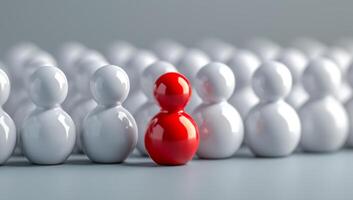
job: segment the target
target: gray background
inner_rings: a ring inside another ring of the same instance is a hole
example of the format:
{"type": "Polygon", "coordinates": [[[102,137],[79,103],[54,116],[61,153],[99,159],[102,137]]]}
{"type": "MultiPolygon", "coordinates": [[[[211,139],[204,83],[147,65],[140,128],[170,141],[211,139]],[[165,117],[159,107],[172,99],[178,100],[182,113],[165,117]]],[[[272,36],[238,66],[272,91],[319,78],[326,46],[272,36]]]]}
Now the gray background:
{"type": "MultiPolygon", "coordinates": [[[[257,0],[231,1],[191,0],[169,1],[165,0],[97,1],[82,0],[32,1],[3,0],[0,4],[0,54],[17,41],[29,40],[48,50],[53,50],[61,43],[67,40],[78,40],[91,47],[102,49],[114,39],[125,39],[139,46],[148,46],[155,40],[161,37],[172,37],[190,46],[203,37],[215,36],[237,44],[254,36],[266,36],[284,44],[297,36],[312,36],[326,42],[331,42],[342,36],[353,35],[352,11],[353,1],[315,0],[311,1],[303,0],[290,1],[280,0],[257,0]]],[[[146,158],[132,157],[120,165],[99,165],[89,162],[86,157],[74,156],[64,165],[50,166],[32,166],[23,158],[12,158],[6,166],[0,167],[0,199],[157,199],[312,199],[351,199],[353,195],[353,152],[348,150],[322,155],[297,153],[291,157],[276,159],[265,159],[255,158],[245,150],[232,158],[225,160],[208,161],[195,160],[183,167],[158,167],[146,158]]]]}
{"type": "Polygon", "coordinates": [[[352,35],[353,30],[352,13],[353,1],[315,0],[238,0],[181,0],[177,1],[167,0],[128,0],[124,1],[114,0],[99,1],[89,0],[21,0],[0,0],[0,48],[4,51],[9,45],[22,40],[30,40],[49,50],[54,48],[63,41],[70,40],[78,40],[91,47],[98,48],[103,48],[111,41],[116,38],[128,40],[139,46],[147,46],[160,37],[169,37],[177,39],[186,44],[191,44],[203,37],[212,36],[219,37],[239,45],[245,40],[253,36],[266,36],[280,42],[284,43],[295,37],[302,36],[311,36],[327,42],[333,41],[342,36],[352,35]]]}

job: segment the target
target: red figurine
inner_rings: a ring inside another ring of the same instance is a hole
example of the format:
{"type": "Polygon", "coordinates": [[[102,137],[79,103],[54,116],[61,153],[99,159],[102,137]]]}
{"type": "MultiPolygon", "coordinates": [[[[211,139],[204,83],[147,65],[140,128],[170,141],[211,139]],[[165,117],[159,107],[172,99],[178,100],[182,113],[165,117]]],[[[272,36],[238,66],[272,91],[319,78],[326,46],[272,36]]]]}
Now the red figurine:
{"type": "Polygon", "coordinates": [[[181,165],[185,164],[192,159],[197,150],[199,143],[199,133],[197,125],[191,116],[184,111],[184,108],[188,102],[191,95],[191,89],[190,84],[186,77],[181,74],[174,72],[167,73],[159,77],[155,83],[154,90],[154,95],[161,108],[161,111],[153,117],[149,123],[145,136],[145,147],[150,157],[159,165],[181,165]]]}

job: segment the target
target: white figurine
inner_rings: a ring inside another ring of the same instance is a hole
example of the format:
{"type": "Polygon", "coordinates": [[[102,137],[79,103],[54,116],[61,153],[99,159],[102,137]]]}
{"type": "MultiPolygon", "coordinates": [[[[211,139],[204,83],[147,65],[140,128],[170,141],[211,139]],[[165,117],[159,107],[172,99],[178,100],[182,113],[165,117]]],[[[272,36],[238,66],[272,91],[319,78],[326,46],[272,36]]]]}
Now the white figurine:
{"type": "Polygon", "coordinates": [[[293,82],[291,91],[288,95],[285,100],[292,106],[296,109],[298,109],[307,101],[308,97],[308,95],[304,89],[301,80],[302,74],[307,66],[308,62],[308,60],[304,54],[300,51],[296,49],[286,49],[282,51],[281,52],[276,60],[282,63],[288,68],[291,73],[293,82]]]}
{"type": "MultiPolygon", "coordinates": [[[[9,158],[14,150],[16,143],[16,128],[14,123],[10,116],[1,108],[0,107],[0,165],[4,164],[9,158]]],[[[8,99],[10,92],[10,83],[9,79],[7,75],[4,71],[0,69],[0,105],[2,108],[2,106],[8,99]]]]}
{"type": "Polygon", "coordinates": [[[309,100],[302,107],[299,112],[302,124],[302,130],[301,147],[304,151],[315,152],[331,152],[340,149],[344,144],[348,135],[349,126],[347,113],[341,103],[335,98],[334,93],[341,86],[341,74],[339,69],[334,62],[326,58],[317,58],[309,63],[309,64],[303,75],[303,83],[304,87],[310,96],[309,100]]]}
{"type": "Polygon", "coordinates": [[[68,90],[67,80],[63,72],[59,69],[55,67],[41,67],[31,75],[29,89],[31,99],[36,104],[36,108],[26,119],[22,127],[21,134],[23,152],[30,162],[37,164],[59,164],[64,162],[68,157],[72,151],[75,144],[76,135],[75,132],[75,126],[71,118],[60,106],[66,97],[68,90]]]}
{"type": "Polygon", "coordinates": [[[128,95],[130,86],[128,77],[124,70],[119,67],[112,65],[107,65],[96,71],[92,77],[90,84],[93,97],[97,102],[98,106],[86,116],[83,126],[82,142],[85,152],[91,161],[102,163],[119,163],[124,161],[136,146],[138,134],[136,122],[130,113],[125,109],[121,105],[128,95]]]}
{"type": "Polygon", "coordinates": [[[228,62],[228,65],[232,70],[235,76],[236,82],[236,86],[234,92],[228,101],[232,105],[238,110],[243,120],[245,119],[248,113],[259,101],[251,86],[251,82],[253,74],[260,65],[260,61],[255,54],[249,51],[245,50],[238,50],[236,54],[234,54],[228,62]]]}
{"type": "Polygon", "coordinates": [[[235,86],[235,78],[230,68],[224,64],[215,62],[211,62],[202,68],[197,74],[195,82],[196,84],[196,89],[198,93],[203,100],[203,103],[193,112],[193,116],[199,127],[200,139],[200,143],[197,154],[200,158],[209,159],[220,159],[232,156],[239,148],[243,142],[244,132],[243,122],[237,110],[226,101],[233,93],[235,86]]]}
{"type": "Polygon", "coordinates": [[[155,81],[162,75],[169,72],[178,72],[173,65],[167,62],[161,61],[156,61],[156,62],[148,66],[144,71],[141,78],[141,87],[148,98],[147,102],[140,107],[134,114],[138,127],[138,131],[139,135],[138,140],[137,147],[140,153],[147,156],[147,152],[144,144],[145,133],[149,120],[159,112],[160,108],[156,103],[153,96],[153,89],[155,81]]]}
{"type": "Polygon", "coordinates": [[[253,89],[260,99],[260,103],[251,110],[245,122],[246,138],[246,143],[254,154],[257,156],[270,157],[280,157],[290,155],[296,148],[299,142],[301,133],[301,127],[300,120],[295,110],[283,100],[290,91],[292,84],[292,78],[290,72],[286,66],[281,63],[273,61],[267,61],[260,66],[255,73],[252,82],[253,89]]]}

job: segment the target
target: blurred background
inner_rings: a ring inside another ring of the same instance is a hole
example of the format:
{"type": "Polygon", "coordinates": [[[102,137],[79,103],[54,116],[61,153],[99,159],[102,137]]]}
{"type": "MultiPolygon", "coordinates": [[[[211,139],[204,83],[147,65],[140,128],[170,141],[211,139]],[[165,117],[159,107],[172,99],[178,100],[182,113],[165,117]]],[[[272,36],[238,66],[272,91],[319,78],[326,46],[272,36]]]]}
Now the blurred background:
{"type": "Polygon", "coordinates": [[[352,11],[353,1],[312,0],[280,1],[272,0],[264,1],[249,0],[245,1],[233,0],[180,0],[176,1],[164,0],[128,0],[124,1],[114,0],[99,1],[77,0],[46,1],[40,0],[22,1],[16,0],[6,1],[2,0],[0,4],[0,54],[11,45],[20,41],[29,40],[48,50],[53,50],[61,43],[68,40],[77,40],[91,47],[101,49],[115,39],[127,40],[138,46],[148,46],[159,38],[164,37],[172,38],[190,46],[205,37],[219,37],[236,45],[240,45],[246,40],[256,36],[264,36],[284,44],[297,37],[304,36],[314,37],[322,41],[330,43],[341,37],[353,35],[352,11]]]}

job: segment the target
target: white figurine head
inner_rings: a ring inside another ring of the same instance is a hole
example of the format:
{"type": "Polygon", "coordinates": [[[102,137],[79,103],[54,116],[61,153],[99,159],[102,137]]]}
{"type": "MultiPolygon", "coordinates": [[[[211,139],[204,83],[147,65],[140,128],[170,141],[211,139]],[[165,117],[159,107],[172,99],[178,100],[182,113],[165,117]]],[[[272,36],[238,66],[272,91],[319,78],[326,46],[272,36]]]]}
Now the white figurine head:
{"type": "Polygon", "coordinates": [[[67,80],[63,72],[59,69],[55,67],[49,66],[44,66],[39,68],[30,76],[29,89],[29,93],[32,100],[37,106],[44,107],[52,107],[56,105],[61,104],[65,99],[67,95],[68,89],[68,85],[67,80]]]}
{"type": "Polygon", "coordinates": [[[207,103],[214,103],[219,102],[223,100],[227,100],[233,93],[235,86],[235,78],[233,73],[231,69],[226,65],[222,63],[215,62],[211,62],[202,68],[197,74],[195,82],[196,84],[196,89],[201,98],[207,103]]]}
{"type": "Polygon", "coordinates": [[[90,86],[93,98],[100,104],[108,106],[111,105],[115,105],[118,103],[122,103],[127,97],[130,89],[130,85],[128,76],[126,72],[121,68],[117,66],[113,65],[106,65],[97,70],[92,77],[90,82],[90,86]]]}
{"type": "Polygon", "coordinates": [[[177,65],[177,69],[183,74],[193,83],[194,80],[198,71],[210,61],[209,57],[202,51],[197,49],[187,49],[189,50],[185,51],[178,63],[177,65]]]}
{"type": "Polygon", "coordinates": [[[135,53],[135,54],[128,62],[126,67],[126,71],[129,77],[130,81],[131,91],[134,91],[139,88],[140,84],[140,77],[143,72],[147,67],[149,65],[153,63],[157,60],[157,58],[154,54],[149,51],[145,50],[140,50],[135,53]]]}
{"type": "Polygon", "coordinates": [[[232,70],[235,76],[236,82],[236,87],[238,88],[242,88],[247,86],[251,84],[251,82],[253,74],[259,66],[260,65],[260,61],[257,56],[253,53],[249,51],[245,50],[238,50],[230,59],[228,62],[228,65],[232,70]]]}
{"type": "Polygon", "coordinates": [[[160,60],[166,61],[173,64],[177,63],[180,58],[185,50],[183,46],[177,42],[173,40],[169,39],[162,39],[160,40],[159,40],[154,44],[152,49],[156,54],[160,60]]]}
{"type": "Polygon", "coordinates": [[[119,41],[114,41],[108,48],[106,54],[109,61],[111,63],[115,65],[120,66],[123,68],[125,68],[127,63],[132,57],[133,55],[136,51],[135,47],[129,43],[125,41],[117,40],[119,41]]]}
{"type": "Polygon", "coordinates": [[[273,61],[267,61],[260,66],[256,71],[253,77],[252,84],[254,91],[261,101],[275,101],[285,97],[290,91],[292,86],[292,77],[287,67],[283,64],[279,62],[273,61]]]}
{"type": "Polygon", "coordinates": [[[301,79],[302,74],[304,71],[308,63],[308,60],[306,56],[300,51],[296,49],[284,49],[279,55],[276,60],[284,64],[288,68],[291,73],[293,80],[293,84],[299,83],[301,79]]]}
{"type": "Polygon", "coordinates": [[[153,92],[155,81],[162,75],[169,72],[177,72],[176,68],[171,64],[167,62],[163,61],[157,61],[147,67],[143,72],[141,78],[141,86],[144,92],[149,98],[151,101],[154,97],[153,96],[153,92]]]}
{"type": "Polygon", "coordinates": [[[334,94],[341,84],[341,73],[336,63],[331,60],[327,58],[318,58],[311,61],[308,66],[304,72],[303,77],[303,85],[305,89],[311,97],[321,97],[330,94],[334,94]]]}

